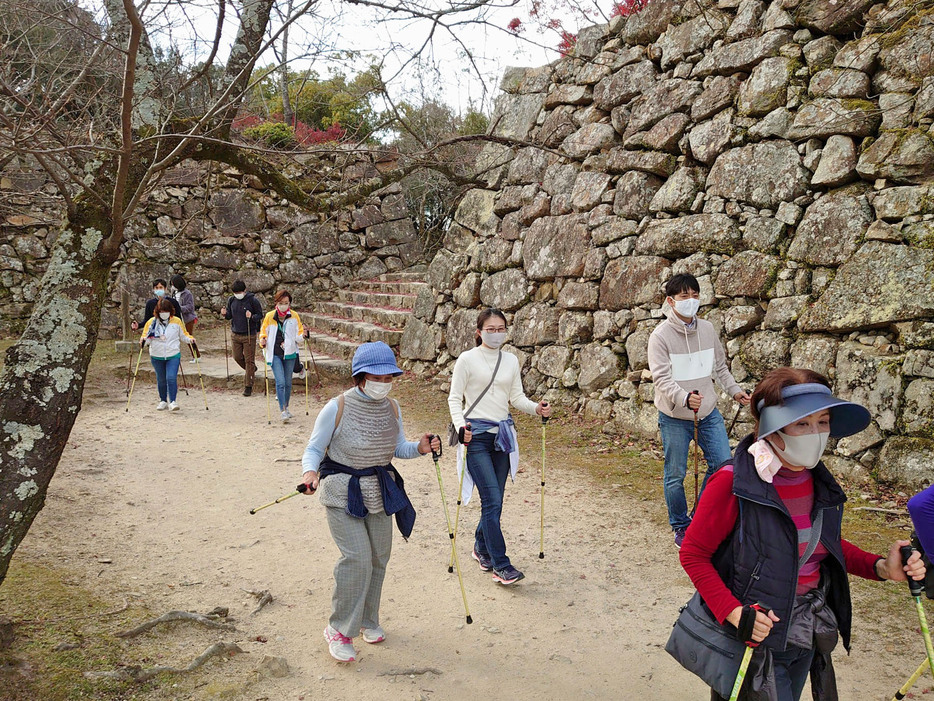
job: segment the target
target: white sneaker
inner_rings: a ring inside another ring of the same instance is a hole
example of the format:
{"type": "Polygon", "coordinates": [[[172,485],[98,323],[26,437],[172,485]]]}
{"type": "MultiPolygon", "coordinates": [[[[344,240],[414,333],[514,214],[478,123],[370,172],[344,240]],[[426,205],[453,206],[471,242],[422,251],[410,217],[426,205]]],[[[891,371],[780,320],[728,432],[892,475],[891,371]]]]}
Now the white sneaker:
{"type": "Polygon", "coordinates": [[[156,408],[157,408],[157,411],[162,411],[167,409],[169,404],[165,401],[160,401],[156,408]]]}
{"type": "Polygon", "coordinates": [[[362,628],[361,631],[364,642],[371,644],[376,644],[385,640],[385,633],[381,626],[378,626],[374,628],[362,628]]]}
{"type": "Polygon", "coordinates": [[[178,406],[177,402],[174,401],[169,404],[169,410],[174,412],[175,411],[179,411],[180,407],[178,406]]]}
{"type": "Polygon", "coordinates": [[[293,416],[288,408],[286,408],[284,412],[284,415],[285,413],[287,419],[289,419],[293,418],[293,416]]]}
{"type": "Polygon", "coordinates": [[[304,363],[302,363],[299,367],[298,377],[303,380],[305,379],[306,375],[306,369],[304,363]]]}
{"type": "Polygon", "coordinates": [[[286,410],[281,412],[281,417],[280,417],[283,422],[288,422],[291,417],[291,414],[286,410]]]}
{"type": "Polygon", "coordinates": [[[189,364],[195,364],[199,361],[195,358],[193,358],[189,360],[189,364]]]}
{"type": "Polygon", "coordinates": [[[336,660],[340,662],[351,662],[355,661],[356,652],[352,644],[352,640],[345,636],[329,625],[324,630],[324,637],[328,644],[330,654],[336,660]]]}

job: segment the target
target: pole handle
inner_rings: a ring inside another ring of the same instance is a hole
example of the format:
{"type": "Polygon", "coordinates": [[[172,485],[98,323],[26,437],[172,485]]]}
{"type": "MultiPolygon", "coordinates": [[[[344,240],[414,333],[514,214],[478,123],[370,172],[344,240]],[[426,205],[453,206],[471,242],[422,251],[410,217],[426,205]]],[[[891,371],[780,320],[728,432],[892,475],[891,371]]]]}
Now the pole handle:
{"type": "MultiPolygon", "coordinates": [[[[550,417],[542,416],[541,417],[542,425],[544,426],[548,421],[550,417]]],[[[542,404],[544,408],[545,407],[549,406],[548,402],[543,400],[542,404]]]]}
{"type": "Polygon", "coordinates": [[[296,491],[303,494],[307,492],[310,495],[315,493],[316,489],[304,483],[300,483],[300,484],[296,486],[296,491]]]}
{"type": "MultiPolygon", "coordinates": [[[[429,445],[432,454],[433,462],[437,463],[441,457],[444,449],[439,446],[439,450],[437,452],[429,445]]],[[[429,434],[429,444],[437,437],[440,445],[440,437],[435,434],[429,434]]]]}
{"type": "MultiPolygon", "coordinates": [[[[701,393],[697,390],[693,390],[689,393],[692,395],[698,395],[701,393]]],[[[699,409],[699,408],[695,409],[692,409],[696,417],[698,413],[699,409]]]]}
{"type": "MultiPolygon", "coordinates": [[[[916,597],[921,596],[924,590],[924,580],[915,580],[908,576],[908,585],[911,596],[916,597]]],[[[900,552],[903,565],[907,565],[910,558],[913,552],[913,548],[909,545],[900,547],[900,552]]]]}

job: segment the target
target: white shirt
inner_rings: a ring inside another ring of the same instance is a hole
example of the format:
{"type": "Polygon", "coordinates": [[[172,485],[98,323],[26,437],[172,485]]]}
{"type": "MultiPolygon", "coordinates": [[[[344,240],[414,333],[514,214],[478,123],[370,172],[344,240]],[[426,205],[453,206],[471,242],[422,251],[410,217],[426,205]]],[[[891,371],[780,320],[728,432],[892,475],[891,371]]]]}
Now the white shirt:
{"type": "MultiPolygon", "coordinates": [[[[464,413],[489,383],[500,351],[487,348],[481,345],[462,353],[455,363],[448,400],[451,417],[455,427],[459,429],[466,424],[464,413]]],[[[509,352],[502,352],[502,359],[493,384],[471,413],[471,418],[478,418],[498,422],[507,418],[510,404],[519,410],[531,415],[536,413],[537,404],[526,397],[523,390],[518,358],[509,352]]]]}

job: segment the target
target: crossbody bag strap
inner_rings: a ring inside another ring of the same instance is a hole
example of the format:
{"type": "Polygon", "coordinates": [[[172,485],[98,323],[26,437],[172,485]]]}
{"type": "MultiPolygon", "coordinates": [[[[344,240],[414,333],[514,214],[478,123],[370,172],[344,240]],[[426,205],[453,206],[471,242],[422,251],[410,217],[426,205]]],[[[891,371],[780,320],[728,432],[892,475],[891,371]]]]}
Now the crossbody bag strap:
{"type": "Polygon", "coordinates": [[[817,515],[812,523],[810,533],[809,540],[805,551],[799,559],[798,564],[799,569],[804,565],[813,554],[817,547],[819,540],[822,527],[824,513],[824,509],[819,509],[817,515]]]}
{"type": "Polygon", "coordinates": [[[490,382],[488,384],[467,410],[465,411],[463,415],[466,419],[490,388],[493,383],[500,365],[502,356],[502,351],[499,351],[497,359],[490,382]]]}

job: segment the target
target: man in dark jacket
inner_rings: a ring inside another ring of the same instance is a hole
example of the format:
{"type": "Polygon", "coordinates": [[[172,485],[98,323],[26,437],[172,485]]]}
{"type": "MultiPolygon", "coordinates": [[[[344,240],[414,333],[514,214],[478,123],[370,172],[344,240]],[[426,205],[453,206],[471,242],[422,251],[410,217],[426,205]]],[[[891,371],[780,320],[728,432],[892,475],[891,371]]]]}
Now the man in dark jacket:
{"type": "Polygon", "coordinates": [[[256,369],[255,360],[256,339],[263,317],[263,311],[261,303],[251,292],[247,292],[245,283],[238,279],[232,285],[233,296],[228,299],[226,308],[221,310],[221,315],[231,323],[231,329],[233,356],[238,365],[245,370],[243,396],[251,396],[256,369]]]}
{"type": "Polygon", "coordinates": [[[167,282],[163,279],[156,279],[153,283],[153,298],[149,299],[146,304],[142,320],[141,321],[133,320],[131,323],[131,328],[136,331],[147,322],[153,316],[156,305],[161,298],[168,297],[174,308],[174,314],[180,319],[182,319],[182,312],[179,303],[172,297],[167,295],[167,282]]]}

